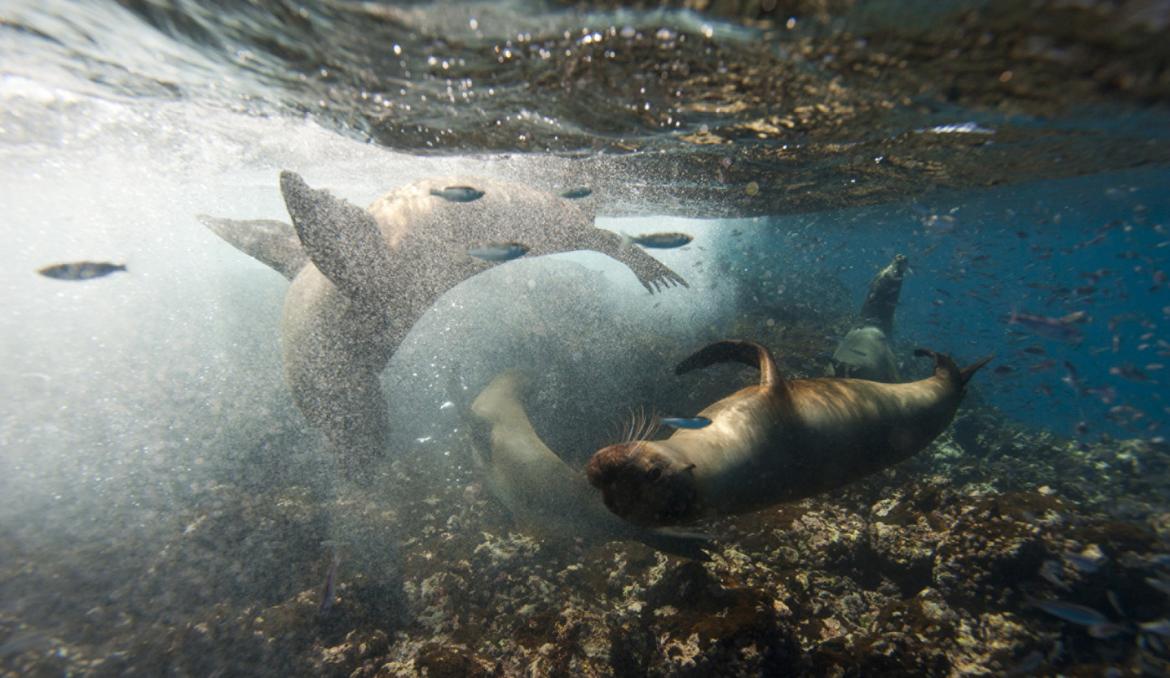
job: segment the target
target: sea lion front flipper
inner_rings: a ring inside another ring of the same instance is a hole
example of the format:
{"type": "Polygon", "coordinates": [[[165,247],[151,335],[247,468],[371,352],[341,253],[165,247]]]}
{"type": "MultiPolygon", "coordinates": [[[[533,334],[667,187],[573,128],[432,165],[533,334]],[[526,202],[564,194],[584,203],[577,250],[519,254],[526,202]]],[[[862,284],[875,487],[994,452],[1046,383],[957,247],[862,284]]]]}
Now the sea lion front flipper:
{"type": "Polygon", "coordinates": [[[290,280],[296,276],[308,260],[294,227],[290,224],[274,220],[237,220],[214,217],[204,214],[199,214],[195,217],[213,232],[239,250],[272,268],[290,280]]]}
{"type": "Polygon", "coordinates": [[[298,236],[308,256],[317,268],[351,300],[385,303],[383,292],[393,273],[387,246],[376,220],[365,210],[330,195],[327,191],[311,189],[298,174],[284,170],[280,176],[281,191],[298,236]]]}
{"type": "Polygon", "coordinates": [[[645,288],[653,294],[663,288],[678,285],[689,287],[685,279],[638,247],[624,246],[622,237],[602,229],[592,227],[587,229],[584,242],[579,243],[581,249],[588,249],[602,253],[618,261],[631,270],[645,288]]]}
{"type": "Polygon", "coordinates": [[[680,375],[693,370],[707,367],[720,362],[739,362],[761,370],[761,385],[765,388],[783,384],[784,380],[777,367],[769,348],[755,342],[740,340],[725,340],[709,344],[678,364],[675,369],[675,374],[680,375]]]}

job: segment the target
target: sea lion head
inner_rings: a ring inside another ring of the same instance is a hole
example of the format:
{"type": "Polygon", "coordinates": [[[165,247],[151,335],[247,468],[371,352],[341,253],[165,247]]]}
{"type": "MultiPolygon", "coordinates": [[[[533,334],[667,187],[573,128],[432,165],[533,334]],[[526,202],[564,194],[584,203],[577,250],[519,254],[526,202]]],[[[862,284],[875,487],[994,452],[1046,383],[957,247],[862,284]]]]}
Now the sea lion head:
{"type": "Polygon", "coordinates": [[[590,483],[601,491],[605,505],[616,515],[634,524],[653,527],[680,524],[693,521],[701,517],[702,509],[693,471],[695,465],[683,463],[662,446],[650,441],[633,441],[608,446],[595,453],[588,463],[586,470],[590,483]]]}

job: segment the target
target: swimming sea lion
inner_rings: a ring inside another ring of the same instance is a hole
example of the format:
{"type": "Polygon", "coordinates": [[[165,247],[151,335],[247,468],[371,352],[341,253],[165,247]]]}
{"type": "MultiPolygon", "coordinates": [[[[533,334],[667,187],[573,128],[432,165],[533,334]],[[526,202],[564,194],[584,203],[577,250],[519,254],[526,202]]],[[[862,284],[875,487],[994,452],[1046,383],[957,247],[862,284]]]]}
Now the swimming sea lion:
{"type": "Polygon", "coordinates": [[[908,264],[907,258],[901,254],[895,254],[893,260],[872,279],[860,313],[861,320],[864,325],[871,325],[879,328],[887,335],[892,335],[894,318],[904,277],[908,264]]]}
{"type": "Polygon", "coordinates": [[[891,383],[899,381],[900,377],[889,338],[893,330],[893,321],[907,265],[906,257],[897,253],[890,264],[885,267],[872,279],[860,313],[861,325],[850,331],[839,344],[832,357],[834,376],[856,378],[891,383]]]}
{"type": "Polygon", "coordinates": [[[588,541],[638,540],[656,549],[692,558],[708,559],[702,548],[711,545],[703,536],[643,529],[621,520],[606,509],[598,492],[588,484],[583,473],[573,469],[545,445],[534,429],[520,400],[530,387],[531,379],[522,372],[511,370],[498,375],[473,401],[470,412],[488,427],[488,453],[473,444],[476,462],[483,470],[487,488],[507,509],[521,527],[545,537],[564,540],[578,538],[588,541]]]}
{"type": "Polygon", "coordinates": [[[832,378],[787,380],[781,375],[768,349],[752,341],[724,341],[710,344],[676,366],[676,375],[719,362],[736,361],[759,367],[762,381],[714,403],[699,413],[713,421],[707,428],[676,431],[670,438],[659,441],[639,440],[606,447],[595,453],[587,464],[588,479],[602,491],[608,509],[635,524],[654,526],[681,524],[704,518],[746,512],[824,492],[894,464],[922,450],[949,425],[964,394],[964,385],[990,357],[960,370],[949,356],[919,349],[915,355],[932,356],[936,364],[931,378],[904,384],[886,384],[862,380],[832,378]]]}
{"type": "Polygon", "coordinates": [[[520,184],[484,178],[448,177],[423,180],[392,190],[365,210],[306,185],[299,175],[285,171],[280,176],[281,191],[294,225],[288,228],[279,222],[244,222],[200,217],[216,232],[238,248],[292,278],[284,304],[282,340],[285,377],[299,409],[353,471],[385,450],[389,430],[378,376],[413,325],[440,295],[464,280],[498,263],[469,256],[468,249],[485,242],[518,242],[527,246],[529,256],[581,250],[596,250],[625,264],[648,290],[687,284],[680,276],[639,249],[624,247],[619,235],[593,227],[592,218],[573,201],[520,184]],[[431,193],[452,186],[470,186],[485,194],[472,202],[453,202],[431,193]]]}
{"type": "Polygon", "coordinates": [[[842,339],[832,357],[834,374],[839,377],[848,377],[895,384],[900,378],[896,360],[886,334],[879,327],[867,326],[853,329],[842,339]]]}

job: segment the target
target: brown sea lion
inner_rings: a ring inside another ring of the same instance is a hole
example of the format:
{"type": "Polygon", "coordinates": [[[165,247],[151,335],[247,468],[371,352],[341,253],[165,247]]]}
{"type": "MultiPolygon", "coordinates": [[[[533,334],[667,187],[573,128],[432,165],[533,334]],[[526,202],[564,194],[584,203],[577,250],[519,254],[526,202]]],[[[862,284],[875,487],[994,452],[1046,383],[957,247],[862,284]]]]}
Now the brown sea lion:
{"type": "Polygon", "coordinates": [[[929,378],[905,384],[886,384],[862,380],[832,378],[787,380],[780,374],[769,351],[759,344],[745,341],[721,341],[705,347],[676,366],[677,375],[719,362],[736,361],[759,367],[762,381],[714,403],[698,414],[712,421],[702,429],[676,431],[669,439],[657,441],[640,440],[609,446],[594,453],[587,465],[588,479],[601,490],[608,509],[633,523],[648,526],[676,525],[710,517],[741,513],[813,495],[848,483],[903,460],[924,448],[949,425],[964,394],[964,385],[990,357],[960,370],[949,356],[920,349],[915,354],[934,357],[934,374],[929,378]]]}
{"type": "Polygon", "coordinates": [[[348,470],[361,469],[363,461],[383,454],[388,438],[386,407],[378,376],[413,325],[444,291],[498,263],[472,257],[467,250],[490,242],[518,242],[528,247],[528,256],[583,250],[601,252],[626,265],[649,291],[687,283],[678,275],[640,249],[625,247],[619,235],[593,227],[593,217],[573,201],[517,183],[477,177],[449,177],[421,180],[391,191],[365,210],[309,186],[295,173],[281,172],[280,186],[293,226],[270,221],[252,222],[199,217],[235,247],[280,271],[293,281],[283,304],[282,339],[285,377],[299,409],[313,426],[324,433],[328,447],[342,457],[348,470]],[[434,193],[453,187],[473,187],[484,194],[471,202],[454,202],[434,193]]]}
{"type": "Polygon", "coordinates": [[[533,427],[521,399],[530,388],[531,380],[523,371],[511,370],[498,375],[471,403],[471,413],[487,427],[485,445],[472,444],[476,463],[483,471],[485,484],[492,495],[503,504],[521,528],[547,539],[566,541],[581,539],[590,542],[618,540],[637,540],[659,550],[697,559],[708,559],[702,549],[712,545],[704,536],[640,528],[623,521],[608,511],[602,502],[600,493],[589,485],[583,473],[569,466],[543,442],[533,427]]]}

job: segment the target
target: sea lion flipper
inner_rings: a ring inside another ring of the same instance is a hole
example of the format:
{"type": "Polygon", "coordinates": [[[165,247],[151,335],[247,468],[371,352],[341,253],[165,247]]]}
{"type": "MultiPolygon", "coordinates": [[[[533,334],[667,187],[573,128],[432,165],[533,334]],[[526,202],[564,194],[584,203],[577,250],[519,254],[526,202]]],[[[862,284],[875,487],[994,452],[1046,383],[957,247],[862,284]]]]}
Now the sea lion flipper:
{"type": "Polygon", "coordinates": [[[961,387],[965,385],[977,371],[993,359],[995,355],[989,355],[964,368],[959,368],[953,359],[949,355],[921,347],[914,349],[914,356],[919,357],[930,357],[934,359],[934,367],[936,375],[942,374],[953,380],[961,387]]]}
{"type": "Polygon", "coordinates": [[[367,211],[331,195],[327,191],[311,189],[298,174],[284,170],[280,177],[281,191],[298,236],[308,256],[319,270],[351,300],[385,301],[380,296],[393,272],[386,244],[376,221],[367,211]]]}
{"type": "Polygon", "coordinates": [[[720,362],[739,362],[761,370],[761,386],[770,387],[774,385],[783,384],[784,380],[777,367],[769,348],[755,342],[740,340],[725,340],[709,344],[678,364],[675,369],[675,374],[680,375],[693,370],[707,367],[720,362]]]}
{"type": "Polygon", "coordinates": [[[213,232],[242,252],[269,266],[290,280],[295,277],[308,260],[294,227],[290,224],[274,220],[237,220],[215,217],[199,213],[196,218],[213,232]]]}
{"type": "Polygon", "coordinates": [[[663,288],[678,285],[684,287],[690,287],[685,279],[667,266],[638,248],[628,246],[622,237],[614,233],[598,228],[588,228],[580,237],[580,241],[576,243],[581,249],[587,249],[602,253],[618,261],[631,270],[645,288],[653,294],[663,288]]]}

